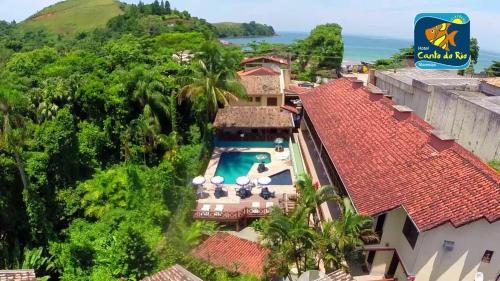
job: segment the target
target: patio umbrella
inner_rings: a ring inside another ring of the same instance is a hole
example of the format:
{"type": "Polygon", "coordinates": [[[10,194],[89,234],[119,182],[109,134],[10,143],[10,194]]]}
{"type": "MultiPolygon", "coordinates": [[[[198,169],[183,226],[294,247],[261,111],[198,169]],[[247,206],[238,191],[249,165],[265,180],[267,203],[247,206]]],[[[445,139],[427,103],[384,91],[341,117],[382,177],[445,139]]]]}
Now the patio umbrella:
{"type": "Polygon", "coordinates": [[[284,140],[283,138],[276,138],[274,142],[276,144],[283,144],[284,140]]]}
{"type": "Polygon", "coordinates": [[[218,184],[222,184],[224,182],[224,178],[220,176],[216,176],[211,178],[211,183],[218,185],[218,184]]]}
{"type": "Polygon", "coordinates": [[[192,180],[192,184],[195,185],[203,185],[201,184],[205,183],[205,178],[202,176],[198,176],[196,177],[192,180]]]}
{"type": "Polygon", "coordinates": [[[248,177],[244,176],[241,176],[236,179],[236,183],[241,186],[245,186],[245,185],[249,184],[250,180],[248,177]]]}
{"type": "Polygon", "coordinates": [[[267,185],[271,183],[272,179],[269,177],[263,177],[258,179],[258,183],[262,185],[267,185]]]}
{"type": "Polygon", "coordinates": [[[264,160],[268,158],[269,157],[265,154],[258,154],[257,156],[256,154],[256,158],[259,162],[263,162],[264,160]]]}

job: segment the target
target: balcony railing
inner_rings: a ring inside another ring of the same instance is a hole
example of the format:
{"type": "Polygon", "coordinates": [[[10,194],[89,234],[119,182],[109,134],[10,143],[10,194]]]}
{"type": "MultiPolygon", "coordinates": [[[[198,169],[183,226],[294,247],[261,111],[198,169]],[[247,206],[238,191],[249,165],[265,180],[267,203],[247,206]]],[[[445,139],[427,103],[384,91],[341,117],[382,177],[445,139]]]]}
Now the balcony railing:
{"type": "Polygon", "coordinates": [[[256,208],[246,207],[236,211],[213,211],[193,210],[193,218],[198,219],[206,219],[220,221],[237,221],[241,220],[245,218],[256,218],[263,217],[269,214],[270,210],[269,208],[256,208]]]}

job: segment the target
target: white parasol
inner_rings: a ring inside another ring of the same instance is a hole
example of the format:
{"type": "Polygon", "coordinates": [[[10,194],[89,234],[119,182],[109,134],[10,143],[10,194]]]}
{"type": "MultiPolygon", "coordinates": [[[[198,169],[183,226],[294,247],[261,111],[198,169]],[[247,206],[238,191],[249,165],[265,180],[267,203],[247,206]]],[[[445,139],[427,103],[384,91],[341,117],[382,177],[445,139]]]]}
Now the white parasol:
{"type": "Polygon", "coordinates": [[[198,176],[196,177],[192,180],[192,184],[195,185],[203,185],[201,184],[205,183],[205,178],[202,176],[198,176]]]}
{"type": "Polygon", "coordinates": [[[248,177],[244,176],[241,176],[236,179],[236,183],[241,186],[245,186],[245,185],[249,184],[250,180],[248,177]]]}
{"type": "Polygon", "coordinates": [[[222,184],[224,182],[224,178],[220,176],[216,176],[211,178],[211,183],[218,185],[218,184],[222,184]]]}
{"type": "Polygon", "coordinates": [[[258,183],[262,185],[266,185],[270,184],[272,180],[271,179],[270,177],[263,177],[258,179],[258,183]]]}

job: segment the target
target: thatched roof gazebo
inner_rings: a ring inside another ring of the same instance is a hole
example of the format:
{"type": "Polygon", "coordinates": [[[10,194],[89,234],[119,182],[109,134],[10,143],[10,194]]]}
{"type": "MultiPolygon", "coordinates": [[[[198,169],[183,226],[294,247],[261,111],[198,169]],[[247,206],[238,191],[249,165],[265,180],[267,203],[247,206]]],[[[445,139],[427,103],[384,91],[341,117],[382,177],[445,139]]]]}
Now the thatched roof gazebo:
{"type": "Polygon", "coordinates": [[[264,140],[272,140],[277,137],[283,137],[288,138],[291,134],[294,126],[293,122],[292,113],[277,107],[265,106],[230,106],[219,110],[213,124],[217,131],[219,137],[226,139],[264,140]]]}

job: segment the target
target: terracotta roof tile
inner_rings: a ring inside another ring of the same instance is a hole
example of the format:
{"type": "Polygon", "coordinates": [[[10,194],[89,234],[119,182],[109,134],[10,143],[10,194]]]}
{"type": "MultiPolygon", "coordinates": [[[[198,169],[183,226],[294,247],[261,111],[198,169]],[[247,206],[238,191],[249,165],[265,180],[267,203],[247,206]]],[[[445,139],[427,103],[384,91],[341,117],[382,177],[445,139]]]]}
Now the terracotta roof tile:
{"type": "Polygon", "coordinates": [[[181,266],[177,264],[167,269],[154,274],[154,275],[142,279],[142,281],[203,281],[203,280],[199,278],[181,266]]]}
{"type": "MultiPolygon", "coordinates": [[[[249,96],[267,96],[271,95],[273,96],[280,95],[280,79],[279,75],[262,75],[258,74],[252,75],[244,75],[239,71],[241,82],[244,86],[249,96]]],[[[272,70],[267,68],[259,68],[251,71],[262,71],[262,69],[269,69],[263,71],[270,71],[276,73],[272,70]]],[[[251,72],[250,70],[246,73],[251,72]]]]}
{"type": "Polygon", "coordinates": [[[258,67],[248,70],[243,70],[238,72],[239,75],[242,76],[249,76],[254,75],[252,76],[267,75],[279,75],[281,74],[268,67],[258,67]]]}
{"type": "Polygon", "coordinates": [[[447,222],[456,227],[484,218],[491,223],[500,219],[500,175],[467,150],[453,141],[443,141],[440,151],[435,148],[438,141],[431,135],[432,127],[413,113],[407,113],[410,117],[406,119],[396,119],[392,100],[380,95],[371,94],[365,87],[358,87],[348,79],[343,78],[321,86],[301,96],[303,105],[338,172],[357,210],[362,214],[375,215],[398,207],[402,205],[422,232],[447,222]]]}
{"type": "Polygon", "coordinates": [[[291,84],[288,87],[285,91],[299,95],[306,93],[312,90],[312,88],[306,88],[291,84]]]}
{"type": "Polygon", "coordinates": [[[291,113],[278,107],[266,106],[229,106],[218,110],[213,126],[216,128],[277,128],[290,129],[294,127],[291,113]]]}
{"type": "Polygon", "coordinates": [[[257,56],[255,57],[251,57],[243,59],[242,64],[246,64],[247,63],[261,60],[265,61],[265,60],[274,62],[285,65],[288,65],[288,63],[287,59],[277,56],[257,56]]]}
{"type": "Polygon", "coordinates": [[[19,269],[21,270],[0,270],[0,281],[36,281],[36,278],[35,273],[33,269],[29,269],[25,270],[23,269],[19,269]]]}
{"type": "Polygon", "coordinates": [[[196,257],[206,260],[216,266],[224,267],[229,270],[235,270],[241,273],[248,273],[258,276],[262,276],[266,257],[269,252],[269,250],[254,242],[237,237],[227,233],[219,232],[206,240],[194,249],[191,253],[196,257]]]}

